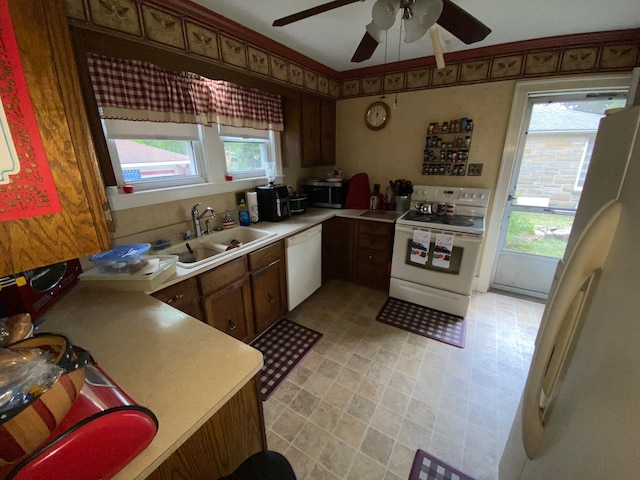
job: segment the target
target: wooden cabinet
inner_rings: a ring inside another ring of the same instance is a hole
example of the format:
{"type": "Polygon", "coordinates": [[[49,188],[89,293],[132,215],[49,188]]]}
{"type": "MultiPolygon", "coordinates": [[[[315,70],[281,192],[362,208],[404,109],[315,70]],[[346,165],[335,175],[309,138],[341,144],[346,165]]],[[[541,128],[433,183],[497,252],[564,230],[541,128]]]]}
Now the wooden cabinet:
{"type": "Polygon", "coordinates": [[[200,285],[203,297],[202,301],[204,312],[205,321],[210,325],[242,341],[248,341],[253,338],[254,334],[250,283],[246,266],[246,257],[242,257],[216,268],[199,276],[200,285]]]}
{"type": "Polygon", "coordinates": [[[336,124],[336,108],[335,101],[307,94],[302,94],[298,97],[284,97],[284,117],[285,129],[283,133],[283,159],[286,166],[293,166],[310,167],[322,165],[335,165],[335,154],[336,142],[335,138],[336,124]]]}
{"type": "Polygon", "coordinates": [[[323,282],[332,278],[337,278],[350,280],[352,276],[354,226],[355,220],[347,218],[337,217],[333,217],[323,223],[322,236],[322,274],[323,282]]]}
{"type": "Polygon", "coordinates": [[[393,232],[393,224],[362,220],[356,220],[355,237],[354,281],[374,287],[387,290],[389,285],[393,232]]]}
{"type": "Polygon", "coordinates": [[[173,285],[152,294],[152,296],[197,319],[204,321],[203,311],[201,306],[199,286],[198,282],[196,278],[192,278],[173,285]]]}
{"type": "Polygon", "coordinates": [[[31,102],[46,155],[62,208],[59,213],[0,222],[0,277],[109,249],[110,241],[104,209],[107,202],[96,159],[68,32],[64,0],[9,0],[9,7],[31,102]]]}
{"type": "Polygon", "coordinates": [[[383,290],[387,290],[389,284],[394,225],[390,223],[337,217],[333,218],[323,223],[323,281],[333,278],[339,278],[352,281],[383,290]]]}
{"type": "Polygon", "coordinates": [[[284,242],[280,241],[249,254],[249,260],[254,320],[255,333],[259,334],[282,317],[286,311],[286,273],[284,255],[284,242]]]}
{"type": "Polygon", "coordinates": [[[259,397],[256,383],[253,381],[248,383],[235,395],[209,420],[201,427],[147,478],[154,480],[171,480],[175,479],[212,480],[229,474],[251,455],[267,448],[262,403],[259,397]]]}

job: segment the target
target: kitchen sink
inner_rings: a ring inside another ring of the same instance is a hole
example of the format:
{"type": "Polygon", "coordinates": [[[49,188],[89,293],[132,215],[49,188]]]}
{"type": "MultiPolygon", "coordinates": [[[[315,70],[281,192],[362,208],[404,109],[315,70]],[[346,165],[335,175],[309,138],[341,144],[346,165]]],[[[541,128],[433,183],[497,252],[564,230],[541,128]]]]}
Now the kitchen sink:
{"type": "Polygon", "coordinates": [[[238,251],[252,247],[265,242],[277,233],[249,227],[236,227],[229,229],[215,232],[181,242],[157,253],[178,256],[177,266],[187,269],[192,269],[212,263],[238,251]]]}

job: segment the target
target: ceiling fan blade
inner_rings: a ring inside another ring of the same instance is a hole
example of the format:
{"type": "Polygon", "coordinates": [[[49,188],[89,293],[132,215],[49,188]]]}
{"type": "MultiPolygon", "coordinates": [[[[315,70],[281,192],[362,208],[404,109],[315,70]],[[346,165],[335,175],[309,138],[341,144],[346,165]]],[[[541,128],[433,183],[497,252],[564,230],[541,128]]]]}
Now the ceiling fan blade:
{"type": "Polygon", "coordinates": [[[353,62],[361,62],[370,58],[373,54],[378,45],[378,41],[372,36],[366,31],[351,60],[353,62]]]}
{"type": "Polygon", "coordinates": [[[438,30],[438,27],[435,25],[429,29],[429,33],[431,38],[437,69],[441,69],[445,67],[445,63],[442,48],[441,42],[438,30]]]}
{"type": "Polygon", "coordinates": [[[492,31],[488,27],[464,10],[455,4],[450,0],[443,0],[443,11],[436,23],[458,38],[466,44],[471,44],[482,40],[492,31]]]}
{"type": "Polygon", "coordinates": [[[335,0],[291,15],[275,20],[272,25],[275,27],[278,26],[284,26],[310,17],[334,9],[360,1],[365,1],[363,0],[335,0]]]}

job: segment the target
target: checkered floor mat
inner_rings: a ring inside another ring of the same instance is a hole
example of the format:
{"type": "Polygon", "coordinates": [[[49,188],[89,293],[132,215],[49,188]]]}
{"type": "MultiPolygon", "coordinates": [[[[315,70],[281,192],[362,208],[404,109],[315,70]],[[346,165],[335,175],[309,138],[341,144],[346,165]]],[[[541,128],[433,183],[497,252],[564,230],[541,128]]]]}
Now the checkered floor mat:
{"type": "Polygon", "coordinates": [[[377,316],[376,320],[396,327],[464,349],[466,328],[466,320],[461,317],[397,299],[389,297],[377,316]]]}
{"type": "Polygon", "coordinates": [[[473,478],[448,465],[442,461],[422,450],[418,449],[415,455],[410,475],[408,480],[474,480],[473,478]]]}
{"type": "Polygon", "coordinates": [[[286,319],[281,319],[251,343],[251,346],[263,352],[264,364],[259,374],[262,400],[266,400],[284,379],[320,339],[322,334],[286,319]]]}

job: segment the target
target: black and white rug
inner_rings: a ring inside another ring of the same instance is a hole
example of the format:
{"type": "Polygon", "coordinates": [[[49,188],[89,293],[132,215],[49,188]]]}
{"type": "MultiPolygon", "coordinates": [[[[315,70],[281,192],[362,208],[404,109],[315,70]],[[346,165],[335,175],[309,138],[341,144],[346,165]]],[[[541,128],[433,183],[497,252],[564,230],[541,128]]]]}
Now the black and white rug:
{"type": "Polygon", "coordinates": [[[422,450],[418,449],[415,456],[409,478],[408,480],[474,480],[473,478],[452,467],[439,459],[422,450]]]}
{"type": "Polygon", "coordinates": [[[458,316],[401,300],[389,297],[378,314],[376,320],[399,328],[461,348],[465,348],[466,322],[463,317],[458,316]]]}
{"type": "Polygon", "coordinates": [[[260,380],[260,392],[262,400],[266,400],[293,369],[321,338],[323,334],[286,319],[281,319],[249,344],[262,352],[264,359],[264,364],[258,375],[260,380]]]}

